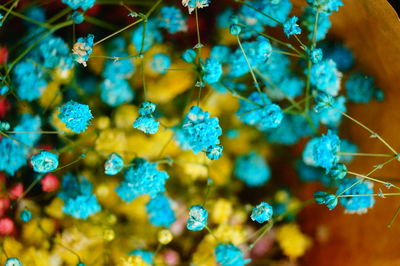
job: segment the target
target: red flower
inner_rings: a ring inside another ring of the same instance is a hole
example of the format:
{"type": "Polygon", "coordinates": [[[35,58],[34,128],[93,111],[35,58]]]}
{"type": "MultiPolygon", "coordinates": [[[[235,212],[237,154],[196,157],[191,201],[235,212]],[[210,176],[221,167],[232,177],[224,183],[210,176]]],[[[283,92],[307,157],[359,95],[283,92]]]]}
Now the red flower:
{"type": "Polygon", "coordinates": [[[9,104],[6,98],[1,99],[0,97],[0,118],[4,118],[6,114],[9,109],[9,104]]]}
{"type": "Polygon", "coordinates": [[[60,184],[60,182],[56,176],[52,174],[47,174],[41,181],[42,189],[43,191],[48,192],[52,192],[57,190],[60,184]]]}
{"type": "Polygon", "coordinates": [[[6,64],[8,59],[8,51],[6,47],[0,47],[0,65],[2,64],[6,64]]]}
{"type": "Polygon", "coordinates": [[[15,225],[13,221],[10,218],[6,217],[4,218],[0,218],[0,235],[9,235],[13,233],[15,229],[15,225]]]}

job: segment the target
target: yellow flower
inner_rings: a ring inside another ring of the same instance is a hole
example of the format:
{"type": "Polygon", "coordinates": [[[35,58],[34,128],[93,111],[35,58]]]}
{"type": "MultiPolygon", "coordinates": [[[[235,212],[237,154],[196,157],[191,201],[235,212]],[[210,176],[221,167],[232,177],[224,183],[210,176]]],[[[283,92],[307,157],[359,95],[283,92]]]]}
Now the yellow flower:
{"type": "Polygon", "coordinates": [[[211,221],[218,224],[225,223],[228,221],[232,213],[232,203],[226,199],[220,198],[215,203],[212,210],[211,215],[211,221]]]}
{"type": "Polygon", "coordinates": [[[201,241],[192,257],[192,264],[190,265],[197,266],[217,266],[217,264],[215,260],[214,251],[215,246],[216,247],[217,243],[215,239],[210,235],[206,235],[208,236],[204,237],[202,241],[201,241]]]}
{"type": "Polygon", "coordinates": [[[116,265],[119,266],[151,266],[145,262],[140,256],[129,256],[125,258],[121,258],[120,262],[116,265]]]}
{"type": "Polygon", "coordinates": [[[132,129],[132,126],[138,115],[137,107],[131,104],[125,104],[117,107],[114,115],[112,120],[117,128],[124,129],[132,129]]]}
{"type": "Polygon", "coordinates": [[[40,105],[45,108],[52,108],[60,104],[62,100],[62,94],[59,89],[59,85],[58,83],[53,81],[54,82],[50,82],[44,90],[39,100],[40,105]]]}
{"type": "Polygon", "coordinates": [[[106,116],[100,116],[102,117],[95,118],[93,123],[96,127],[98,129],[102,130],[106,129],[110,127],[110,122],[111,124],[110,118],[106,116]]]}
{"type": "Polygon", "coordinates": [[[311,239],[300,231],[298,224],[287,224],[280,227],[277,231],[276,238],[284,254],[292,260],[294,260],[303,255],[306,251],[311,245],[311,239]]]}
{"type": "Polygon", "coordinates": [[[165,229],[158,232],[158,240],[161,244],[166,245],[172,241],[173,237],[172,233],[167,229],[165,229]]]}
{"type": "Polygon", "coordinates": [[[245,240],[246,239],[245,235],[245,231],[242,225],[238,224],[236,225],[222,224],[218,226],[216,230],[214,230],[214,234],[219,241],[225,243],[233,243],[234,245],[238,245],[242,244],[245,240]]]}
{"type": "Polygon", "coordinates": [[[64,205],[64,204],[61,198],[55,197],[48,206],[45,207],[45,211],[48,216],[58,219],[61,219],[64,215],[62,208],[64,205]]]}
{"type": "Polygon", "coordinates": [[[55,228],[55,224],[53,220],[49,218],[45,218],[41,219],[33,219],[28,223],[26,223],[22,229],[22,239],[23,237],[25,243],[34,244],[34,245],[48,247],[46,246],[50,243],[47,242],[48,236],[54,233],[55,228]],[[40,228],[41,226],[42,230],[40,228]]]}
{"type": "Polygon", "coordinates": [[[232,166],[233,168],[232,162],[227,156],[223,156],[218,159],[219,160],[212,161],[209,170],[210,177],[216,185],[223,185],[227,183],[230,179],[232,172],[232,166]]]}
{"type": "Polygon", "coordinates": [[[109,154],[113,152],[120,153],[122,156],[126,148],[126,137],[125,133],[121,130],[117,129],[108,129],[101,131],[95,143],[95,149],[99,152],[101,152],[105,154],[109,154]]]}
{"type": "Polygon", "coordinates": [[[195,180],[208,178],[208,170],[206,166],[210,161],[204,153],[195,154],[191,151],[187,151],[179,155],[176,160],[177,162],[178,168],[182,170],[183,174],[184,175],[180,175],[182,182],[187,183],[185,184],[191,183],[195,180]]]}

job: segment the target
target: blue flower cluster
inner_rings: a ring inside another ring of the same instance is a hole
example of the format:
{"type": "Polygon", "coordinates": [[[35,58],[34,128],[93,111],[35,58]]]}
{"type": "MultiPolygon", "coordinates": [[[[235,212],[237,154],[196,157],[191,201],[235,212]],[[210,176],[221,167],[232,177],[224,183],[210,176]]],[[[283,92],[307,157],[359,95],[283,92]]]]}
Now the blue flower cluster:
{"type": "Polygon", "coordinates": [[[343,6],[343,4],[342,0],[307,0],[308,5],[314,9],[315,10],[319,10],[320,12],[324,12],[329,14],[333,12],[334,11],[338,11],[340,6],[343,6]]]}
{"type": "Polygon", "coordinates": [[[199,205],[194,205],[190,207],[189,214],[189,218],[188,218],[186,226],[188,230],[195,231],[199,231],[206,227],[207,225],[208,218],[208,214],[207,210],[203,207],[199,205]]]}
{"type": "Polygon", "coordinates": [[[178,8],[174,6],[165,6],[160,9],[158,20],[159,27],[162,28],[166,29],[169,33],[173,34],[178,32],[182,32],[187,30],[187,23],[186,18],[178,8]]]}
{"type": "Polygon", "coordinates": [[[218,82],[222,74],[222,66],[220,62],[213,58],[208,58],[205,60],[206,61],[201,63],[202,73],[202,79],[206,82],[210,84],[218,82]]]}
{"type": "Polygon", "coordinates": [[[122,158],[119,154],[115,153],[113,153],[109,155],[105,163],[105,174],[110,175],[115,175],[119,173],[123,168],[124,166],[124,162],[122,158]]]}
{"type": "Polygon", "coordinates": [[[289,19],[283,24],[283,29],[285,34],[288,38],[292,35],[296,35],[301,33],[301,29],[297,23],[298,19],[298,17],[294,16],[289,19]]]}
{"type": "Polygon", "coordinates": [[[111,79],[106,79],[100,84],[101,96],[101,100],[110,106],[114,107],[122,104],[127,103],[132,101],[134,97],[134,92],[131,88],[128,81],[124,79],[120,78],[115,78],[111,79]]]}
{"type": "Polygon", "coordinates": [[[211,0],[182,0],[182,4],[183,6],[188,8],[189,14],[190,14],[197,8],[201,8],[208,7],[211,2],[211,0]]]}
{"type": "Polygon", "coordinates": [[[82,177],[76,177],[69,173],[62,178],[62,190],[57,195],[63,200],[64,204],[63,209],[64,213],[80,219],[86,219],[92,215],[100,211],[101,207],[98,202],[96,196],[92,192],[92,185],[86,178],[82,177]]]}
{"type": "Polygon", "coordinates": [[[147,203],[146,208],[146,209],[150,223],[156,226],[169,227],[176,220],[174,211],[172,210],[171,205],[169,198],[168,198],[162,194],[159,194],[153,198],[147,203]]]}
{"type": "Polygon", "coordinates": [[[146,25],[145,29],[144,29],[143,24],[142,24],[133,31],[131,37],[131,41],[138,52],[144,52],[150,49],[153,45],[157,43],[161,43],[163,40],[163,36],[160,30],[159,25],[159,24],[156,19],[148,19],[146,25]],[[143,35],[144,31],[145,30],[145,38],[143,43],[143,35]],[[142,49],[143,46],[143,51],[142,49]]]}
{"type": "MultiPolygon", "coordinates": [[[[362,181],[360,182],[360,178],[345,178],[340,184],[336,193],[338,196],[342,191],[346,191],[342,195],[368,195],[373,194],[373,183],[366,181],[362,181]],[[359,182],[357,185],[352,186],[355,182],[359,182]],[[348,189],[351,185],[352,187],[348,189]]],[[[356,196],[352,197],[341,197],[338,202],[345,208],[346,213],[356,213],[361,214],[367,212],[369,208],[372,208],[375,203],[374,196],[356,196]]]]}
{"type": "Polygon", "coordinates": [[[236,159],[234,169],[234,174],[248,186],[251,187],[258,187],[264,185],[270,178],[271,173],[269,167],[262,156],[255,152],[251,152],[240,156],[236,159]]]}
{"type": "Polygon", "coordinates": [[[215,257],[216,255],[216,261],[220,264],[218,265],[227,266],[243,266],[251,261],[249,260],[251,259],[244,259],[244,255],[239,248],[235,246],[232,244],[218,244],[214,251],[215,257]]]}
{"type": "Polygon", "coordinates": [[[322,205],[326,205],[330,211],[331,210],[333,209],[337,206],[338,200],[337,196],[323,191],[318,191],[314,193],[314,198],[317,203],[322,205]]]}
{"type": "Polygon", "coordinates": [[[90,110],[88,105],[80,104],[72,100],[63,105],[59,110],[60,112],[58,116],[62,122],[66,123],[66,127],[77,133],[81,133],[87,129],[88,125],[90,125],[90,121],[93,117],[90,110]]]}
{"type": "Polygon", "coordinates": [[[340,145],[340,141],[339,137],[330,130],[328,130],[327,134],[320,137],[316,137],[311,139],[307,144],[303,152],[303,161],[307,164],[313,166],[319,166],[328,170],[332,168],[338,161],[339,157],[337,154],[339,151],[340,145]]]}
{"type": "Polygon", "coordinates": [[[272,103],[269,99],[265,93],[254,92],[248,97],[248,101],[240,99],[240,107],[237,114],[242,122],[246,124],[256,126],[259,130],[264,131],[268,129],[274,128],[278,127],[281,122],[283,118],[283,113],[281,109],[278,105],[272,103]]]}
{"type": "MultiPolygon", "coordinates": [[[[331,23],[329,19],[329,14],[320,12],[318,15],[317,28],[316,26],[317,31],[315,33],[315,39],[316,41],[320,41],[324,39],[326,35],[332,24],[331,23]]],[[[302,22],[302,24],[308,31],[309,32],[308,37],[311,41],[314,37],[314,33],[316,17],[316,11],[308,6],[303,14],[301,18],[302,22]]]]}
{"type": "Polygon", "coordinates": [[[41,151],[41,152],[31,157],[31,163],[35,172],[42,173],[47,173],[55,170],[58,166],[58,155],[47,151],[41,151]]]}
{"type": "Polygon", "coordinates": [[[133,126],[133,127],[142,131],[145,133],[150,134],[154,134],[158,131],[159,127],[159,122],[154,119],[153,114],[154,113],[156,108],[156,104],[146,101],[141,104],[139,111],[140,116],[134,121],[133,126]]]}
{"type": "Polygon", "coordinates": [[[124,176],[124,180],[120,184],[120,186],[115,189],[120,198],[126,202],[130,202],[137,197],[141,195],[147,194],[154,198],[158,193],[165,191],[165,185],[166,181],[169,177],[165,171],[158,171],[156,163],[151,163],[141,158],[135,158],[130,164],[131,166],[125,171],[124,176]]]}
{"type": "Polygon", "coordinates": [[[171,65],[171,59],[168,55],[161,53],[159,53],[154,55],[151,62],[151,69],[157,73],[164,74],[168,71],[165,70],[168,69],[171,65]]]}
{"type": "Polygon", "coordinates": [[[32,101],[38,99],[42,95],[44,88],[48,85],[45,79],[43,70],[29,61],[22,61],[16,65],[13,71],[14,81],[16,88],[17,95],[23,100],[32,101]]]}
{"type": "Polygon", "coordinates": [[[61,2],[67,5],[73,9],[78,9],[80,8],[84,10],[85,11],[93,6],[95,2],[95,0],[62,0],[61,2]]]}
{"type": "Polygon", "coordinates": [[[86,62],[87,62],[92,52],[92,48],[94,44],[94,35],[90,34],[89,33],[87,37],[80,37],[74,45],[72,50],[73,54],[72,54],[74,61],[75,61],[81,64],[86,67],[87,66],[86,62]]]}
{"type": "Polygon", "coordinates": [[[25,209],[20,213],[20,218],[23,222],[27,222],[31,220],[32,216],[32,214],[29,210],[25,209]]]}
{"type": "Polygon", "coordinates": [[[273,210],[272,206],[265,202],[262,202],[255,207],[254,207],[251,214],[251,218],[253,221],[257,221],[259,223],[263,223],[267,221],[271,218],[273,214],[273,210]]]}
{"type": "Polygon", "coordinates": [[[325,60],[313,65],[311,68],[310,78],[310,82],[317,90],[328,93],[332,96],[337,96],[340,89],[340,85],[342,74],[338,71],[336,67],[336,63],[332,60],[325,60]]]}
{"type": "MultiPolygon", "coordinates": [[[[181,146],[191,148],[195,154],[201,151],[206,152],[209,147],[216,148],[214,147],[220,143],[219,136],[223,135],[222,134],[222,130],[219,124],[218,118],[214,117],[210,117],[210,114],[197,106],[192,106],[188,113],[186,115],[183,121],[183,124],[179,130],[179,134],[177,134],[177,139],[181,146]]],[[[209,156],[210,155],[214,156],[212,152],[209,152],[209,156]]]]}
{"type": "Polygon", "coordinates": [[[359,72],[355,72],[347,80],[345,84],[347,95],[350,101],[358,103],[369,103],[376,94],[378,90],[375,85],[374,78],[359,72]]]}
{"type": "Polygon", "coordinates": [[[22,266],[22,262],[17,258],[13,257],[9,258],[8,257],[5,263],[4,266],[22,266]]]}

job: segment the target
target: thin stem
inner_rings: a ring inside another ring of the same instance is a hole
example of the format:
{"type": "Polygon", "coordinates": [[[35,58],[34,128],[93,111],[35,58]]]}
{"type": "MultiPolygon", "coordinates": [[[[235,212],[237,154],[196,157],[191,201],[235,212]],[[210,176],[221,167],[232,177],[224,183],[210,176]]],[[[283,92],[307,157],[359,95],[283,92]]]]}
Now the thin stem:
{"type": "MultiPolygon", "coordinates": [[[[20,13],[14,11],[10,11],[10,14],[14,16],[29,22],[35,24],[39,26],[47,29],[51,29],[51,25],[46,24],[48,23],[43,23],[31,18],[24,15],[20,13]]],[[[10,9],[7,8],[1,5],[0,4],[0,9],[5,11],[9,11],[10,9]]]]}
{"type": "Polygon", "coordinates": [[[60,167],[53,171],[54,172],[56,172],[60,170],[68,167],[76,163],[85,158],[85,156],[83,153],[82,155],[78,157],[78,158],[71,162],[65,165],[60,167]]]}
{"type": "Polygon", "coordinates": [[[399,214],[400,212],[400,206],[399,206],[396,211],[392,218],[391,219],[387,226],[389,228],[391,228],[395,220],[399,214]]]}
{"type": "Polygon", "coordinates": [[[198,18],[198,14],[197,5],[195,8],[195,18],[196,24],[197,38],[198,42],[196,46],[200,51],[202,45],[201,42],[200,34],[199,25],[198,18]]]}
{"type": "Polygon", "coordinates": [[[262,94],[259,84],[254,73],[251,65],[244,50],[239,37],[238,34],[236,37],[240,48],[242,52],[246,62],[248,66],[252,77],[254,82],[254,84],[259,93],[262,94]]]}
{"type": "Polygon", "coordinates": [[[400,192],[398,193],[382,193],[366,194],[362,194],[346,195],[337,195],[338,198],[349,197],[359,197],[376,196],[380,197],[389,196],[400,196],[400,192]]]}
{"type": "Polygon", "coordinates": [[[62,134],[65,132],[59,131],[9,131],[5,132],[8,134],[25,133],[31,133],[48,134],[62,134]]]}
{"type": "Polygon", "coordinates": [[[219,241],[210,228],[206,225],[205,227],[210,234],[210,236],[211,234],[218,243],[219,241]]]}
{"type": "Polygon", "coordinates": [[[43,175],[39,176],[29,185],[29,186],[17,200],[16,202],[18,203],[21,200],[33,189],[35,185],[39,183],[43,176],[43,175]]]}
{"type": "Polygon", "coordinates": [[[8,10],[5,15],[4,15],[2,19],[1,24],[4,24],[5,20],[6,20],[13,8],[14,9],[16,7],[19,2],[19,0],[16,0],[8,10]]]}
{"type": "Polygon", "coordinates": [[[251,250],[262,238],[272,227],[273,225],[273,220],[271,220],[273,219],[269,220],[267,224],[266,223],[265,228],[263,232],[257,237],[255,241],[251,243],[248,247],[249,250],[251,250]]]}
{"type": "Polygon", "coordinates": [[[391,154],[387,154],[371,153],[359,153],[343,152],[338,152],[337,155],[350,156],[373,157],[392,157],[395,156],[391,154]]]}
{"type": "Polygon", "coordinates": [[[107,36],[100,40],[93,44],[95,45],[92,46],[95,46],[114,36],[117,35],[122,32],[126,30],[143,21],[143,19],[140,19],[136,21],[117,31],[107,36]]]}
{"type": "Polygon", "coordinates": [[[272,50],[272,52],[280,53],[283,54],[291,56],[300,58],[304,58],[305,57],[304,55],[300,55],[296,53],[297,54],[288,52],[285,51],[277,50],[272,50]]]}
{"type": "Polygon", "coordinates": [[[396,157],[398,153],[391,145],[390,145],[381,137],[375,132],[362,123],[357,120],[344,112],[338,109],[331,105],[330,106],[331,108],[340,113],[363,128],[371,134],[371,137],[375,137],[381,141],[387,148],[393,152],[396,157]]]}
{"type": "Polygon", "coordinates": [[[260,10],[249,4],[244,1],[240,0],[235,0],[235,2],[237,2],[247,6],[259,13],[270,19],[279,24],[282,25],[283,23],[274,18],[260,10]]]}

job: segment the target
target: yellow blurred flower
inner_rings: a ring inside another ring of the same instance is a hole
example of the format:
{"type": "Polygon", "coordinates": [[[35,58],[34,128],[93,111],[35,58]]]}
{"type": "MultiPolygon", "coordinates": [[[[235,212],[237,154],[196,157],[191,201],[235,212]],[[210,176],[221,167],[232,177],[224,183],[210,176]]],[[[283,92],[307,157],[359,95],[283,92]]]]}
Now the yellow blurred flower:
{"type": "Polygon", "coordinates": [[[277,241],[282,249],[284,254],[292,260],[294,260],[303,255],[306,251],[311,245],[311,239],[306,235],[301,232],[299,226],[296,224],[286,224],[278,228],[276,236],[277,241]]]}
{"type": "Polygon", "coordinates": [[[122,156],[126,149],[126,136],[124,131],[117,129],[110,128],[105,130],[101,131],[95,143],[95,150],[96,150],[107,155],[113,152],[120,153],[121,157],[122,156]]]}
{"type": "Polygon", "coordinates": [[[145,262],[140,256],[129,256],[125,258],[121,258],[120,262],[116,265],[119,266],[151,266],[145,262]]]}
{"type": "Polygon", "coordinates": [[[232,203],[229,201],[225,199],[221,198],[219,198],[214,204],[213,208],[211,212],[211,221],[218,224],[225,223],[228,221],[232,213],[232,203]]]}
{"type": "Polygon", "coordinates": [[[63,98],[59,88],[59,84],[58,83],[53,81],[53,82],[48,83],[47,87],[44,90],[39,100],[40,105],[45,108],[52,108],[60,104],[63,98]]]}
{"type": "Polygon", "coordinates": [[[125,104],[117,107],[116,109],[112,120],[117,128],[122,129],[131,129],[134,127],[132,127],[134,122],[138,116],[138,112],[137,107],[131,104],[125,104]]]}
{"type": "Polygon", "coordinates": [[[173,237],[172,233],[167,229],[164,229],[158,232],[158,240],[161,244],[166,245],[172,241],[173,237]]]}

